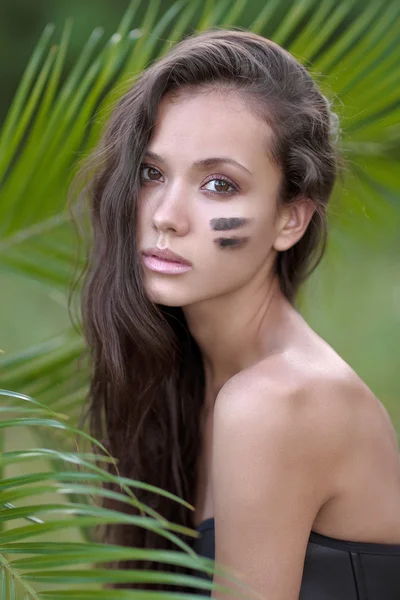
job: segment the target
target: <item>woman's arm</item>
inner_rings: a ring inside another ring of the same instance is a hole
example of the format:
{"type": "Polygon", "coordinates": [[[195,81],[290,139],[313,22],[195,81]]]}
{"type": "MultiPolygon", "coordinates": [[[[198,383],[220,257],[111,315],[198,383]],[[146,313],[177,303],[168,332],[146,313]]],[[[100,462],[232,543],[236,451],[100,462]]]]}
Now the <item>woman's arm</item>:
{"type": "MultiPolygon", "coordinates": [[[[231,569],[265,600],[298,600],[308,538],[315,518],[322,505],[330,499],[334,474],[343,456],[344,441],[349,433],[349,417],[343,411],[345,390],[342,383],[336,385],[332,381],[302,388],[268,385],[255,378],[235,377],[223,387],[215,402],[213,434],[212,477],[215,524],[215,560],[231,569]]],[[[227,581],[215,577],[215,582],[227,585],[227,581]]],[[[212,598],[227,598],[214,591],[212,598]]],[[[229,594],[229,599],[239,598],[229,594]]]]}

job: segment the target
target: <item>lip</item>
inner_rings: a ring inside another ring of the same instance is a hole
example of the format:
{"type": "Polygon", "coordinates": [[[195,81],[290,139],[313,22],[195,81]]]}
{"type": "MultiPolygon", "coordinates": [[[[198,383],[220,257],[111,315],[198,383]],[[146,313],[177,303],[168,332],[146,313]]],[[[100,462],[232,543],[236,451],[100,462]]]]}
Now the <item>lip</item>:
{"type": "Polygon", "coordinates": [[[143,261],[146,267],[154,271],[166,274],[180,274],[192,269],[191,263],[179,255],[167,249],[161,250],[157,248],[153,248],[143,251],[143,261]]]}
{"type": "Polygon", "coordinates": [[[173,252],[169,249],[165,248],[166,249],[160,249],[155,247],[144,250],[143,253],[146,256],[152,256],[156,257],[165,261],[177,263],[188,266],[192,266],[190,262],[185,259],[181,256],[173,252]]]}
{"type": "Polygon", "coordinates": [[[143,255],[143,261],[145,266],[151,270],[154,271],[165,274],[180,274],[188,271],[192,269],[192,267],[183,263],[164,260],[154,256],[143,255]]]}

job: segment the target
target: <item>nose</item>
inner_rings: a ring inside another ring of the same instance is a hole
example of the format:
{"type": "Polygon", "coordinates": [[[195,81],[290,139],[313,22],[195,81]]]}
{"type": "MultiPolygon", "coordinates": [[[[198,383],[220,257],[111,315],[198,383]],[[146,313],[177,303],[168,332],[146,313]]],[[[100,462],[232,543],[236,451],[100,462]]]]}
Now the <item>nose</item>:
{"type": "Polygon", "coordinates": [[[169,190],[165,189],[161,194],[161,199],[153,215],[153,223],[156,229],[162,232],[172,231],[177,235],[181,236],[186,235],[189,229],[188,209],[188,192],[187,187],[183,186],[173,185],[169,190]]]}

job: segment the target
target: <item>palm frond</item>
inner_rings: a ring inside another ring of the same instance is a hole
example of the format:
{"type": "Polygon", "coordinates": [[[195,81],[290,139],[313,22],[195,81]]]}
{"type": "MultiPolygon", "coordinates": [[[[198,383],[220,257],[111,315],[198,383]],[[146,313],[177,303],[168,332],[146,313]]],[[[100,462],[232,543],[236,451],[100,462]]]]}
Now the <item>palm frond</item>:
{"type": "MultiPolygon", "coordinates": [[[[0,389],[0,396],[9,398],[7,404],[2,406],[2,415],[8,411],[12,417],[0,419],[0,438],[5,430],[18,427],[42,427],[59,429],[75,437],[79,449],[73,453],[48,448],[24,449],[2,453],[0,492],[0,556],[1,574],[0,585],[9,594],[18,588],[24,591],[27,598],[63,597],[68,598],[84,597],[92,591],[81,587],[96,584],[96,593],[101,593],[103,598],[132,598],[143,597],[168,598],[191,597],[172,593],[142,592],[142,596],[135,589],[118,597],[118,591],[106,591],[99,589],[102,584],[116,582],[164,583],[190,585],[201,590],[211,590],[212,582],[192,576],[140,570],[113,571],[102,569],[101,564],[116,560],[137,559],[151,559],[167,564],[175,564],[212,574],[215,567],[214,561],[200,557],[181,536],[198,537],[195,530],[168,521],[155,511],[136,500],[133,490],[138,487],[164,495],[190,509],[194,508],[182,499],[159,488],[112,474],[98,466],[98,455],[80,452],[78,438],[88,439],[88,434],[72,427],[42,404],[30,397],[0,389]],[[168,538],[178,549],[164,551],[123,547],[86,541],[71,543],[62,540],[63,532],[75,529],[83,530],[108,523],[133,525],[150,529],[168,538]],[[105,496],[139,508],[143,515],[135,516],[96,505],[95,499],[105,496]],[[49,457],[62,465],[61,469],[50,469],[44,472],[35,470],[35,460],[49,457]],[[8,476],[8,469],[23,461],[32,463],[28,473],[8,476]],[[38,583],[56,586],[57,590],[37,591],[38,583]],[[104,484],[111,482],[118,485],[121,491],[115,492],[104,488],[104,484]],[[44,541],[40,538],[50,533],[56,541],[44,541]],[[41,501],[51,492],[57,500],[41,501]],[[61,590],[67,583],[69,589],[61,590]]],[[[99,442],[91,438],[92,443],[99,446],[99,442]]],[[[229,591],[228,587],[220,586],[222,590],[229,591]]],[[[219,568],[215,571],[224,574],[219,568]]]]}

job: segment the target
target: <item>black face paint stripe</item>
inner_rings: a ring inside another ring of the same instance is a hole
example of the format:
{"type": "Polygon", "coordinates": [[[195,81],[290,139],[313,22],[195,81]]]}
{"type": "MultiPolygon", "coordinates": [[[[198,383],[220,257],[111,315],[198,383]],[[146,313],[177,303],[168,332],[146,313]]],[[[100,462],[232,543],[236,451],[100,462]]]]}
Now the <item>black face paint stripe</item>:
{"type": "Polygon", "coordinates": [[[215,218],[210,220],[210,224],[211,228],[216,231],[219,230],[229,230],[238,228],[244,226],[249,223],[250,219],[244,218],[215,218]]]}
{"type": "Polygon", "coordinates": [[[243,246],[249,239],[249,237],[238,237],[236,238],[217,238],[213,241],[222,249],[227,248],[237,248],[243,246]]]}

